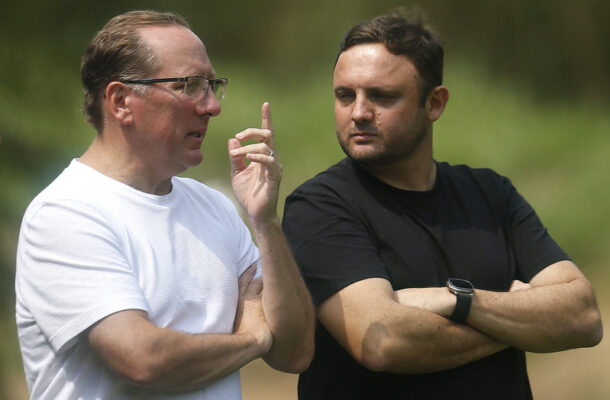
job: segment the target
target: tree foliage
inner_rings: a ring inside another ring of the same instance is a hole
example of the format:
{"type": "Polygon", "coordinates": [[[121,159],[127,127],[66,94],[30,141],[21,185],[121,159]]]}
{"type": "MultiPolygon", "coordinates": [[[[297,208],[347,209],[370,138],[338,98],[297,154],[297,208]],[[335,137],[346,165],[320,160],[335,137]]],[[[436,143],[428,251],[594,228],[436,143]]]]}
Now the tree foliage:
{"type": "MultiPolygon", "coordinates": [[[[602,160],[610,146],[606,135],[610,128],[606,112],[610,90],[610,25],[606,21],[610,8],[608,0],[507,0],[420,0],[408,2],[392,0],[281,0],[208,2],[179,0],[170,3],[162,1],[110,0],[99,2],[33,0],[4,4],[0,19],[0,184],[3,188],[0,202],[0,311],[9,316],[14,312],[14,261],[19,223],[28,202],[66,166],[70,158],[80,156],[94,135],[93,129],[84,122],[79,70],[81,56],[88,42],[109,18],[128,9],[147,8],[181,13],[203,39],[217,71],[230,77],[229,94],[222,113],[232,118],[220,119],[212,125],[220,132],[235,132],[258,123],[258,108],[263,100],[271,100],[278,133],[285,169],[284,193],[340,156],[333,137],[330,78],[338,44],[344,32],[355,23],[406,5],[408,13],[420,13],[440,34],[445,43],[447,80],[455,87],[447,114],[439,124],[444,144],[437,148],[443,157],[494,163],[514,174],[542,205],[570,248],[588,260],[598,260],[608,256],[608,228],[592,227],[599,217],[595,212],[608,212],[607,189],[601,189],[594,205],[583,211],[579,190],[596,190],[608,171],[602,160]],[[500,156],[485,151],[500,142],[505,145],[500,156]],[[592,179],[582,181],[585,165],[592,179]],[[577,179],[585,183],[569,188],[577,179]],[[557,201],[559,187],[564,201],[557,201]]],[[[206,137],[206,173],[195,172],[200,178],[220,179],[227,170],[222,134],[206,137]]]]}

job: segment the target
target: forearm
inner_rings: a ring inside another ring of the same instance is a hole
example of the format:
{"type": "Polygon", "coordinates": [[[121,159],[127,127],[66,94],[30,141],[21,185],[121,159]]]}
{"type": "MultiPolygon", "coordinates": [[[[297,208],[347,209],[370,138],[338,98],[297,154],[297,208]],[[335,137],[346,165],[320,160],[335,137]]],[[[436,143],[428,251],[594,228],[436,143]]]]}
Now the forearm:
{"type": "Polygon", "coordinates": [[[601,322],[592,290],[588,281],[578,278],[568,282],[532,287],[530,289],[513,292],[494,292],[477,290],[473,299],[472,307],[467,323],[501,341],[524,350],[534,352],[554,352],[579,347],[588,347],[596,345],[601,339],[601,322]]]}
{"type": "Polygon", "coordinates": [[[263,354],[258,343],[252,336],[245,334],[212,334],[208,335],[196,335],[186,340],[182,338],[168,338],[160,341],[153,347],[158,350],[164,348],[167,352],[162,352],[154,362],[151,374],[145,382],[149,386],[156,389],[181,391],[191,388],[206,386],[232,373],[263,354]]]}
{"type": "Polygon", "coordinates": [[[371,278],[356,282],[346,287],[320,304],[318,308],[318,317],[323,325],[358,362],[367,368],[376,371],[388,371],[398,373],[423,373],[447,370],[488,356],[502,350],[507,346],[466,325],[454,323],[434,313],[414,306],[401,304],[404,299],[393,291],[389,281],[381,278],[371,278]]]}
{"type": "Polygon", "coordinates": [[[508,347],[485,334],[467,325],[454,323],[436,314],[406,306],[398,306],[403,310],[393,313],[394,317],[369,328],[364,340],[363,352],[364,364],[374,370],[382,370],[398,373],[424,373],[441,371],[457,367],[491,355],[508,347]],[[367,361],[367,353],[373,356],[373,361],[367,361]],[[381,361],[381,365],[375,365],[375,357],[381,361]]]}
{"type": "Polygon", "coordinates": [[[249,333],[227,334],[190,334],[169,329],[156,327],[147,320],[145,313],[137,311],[126,311],[109,316],[90,331],[89,338],[91,346],[111,370],[136,385],[167,391],[186,391],[205,386],[237,370],[252,360],[261,357],[268,349],[257,337],[249,333]]]}
{"type": "Polygon", "coordinates": [[[288,372],[300,372],[308,366],[313,355],[314,311],[310,296],[297,267],[285,238],[278,219],[275,218],[266,223],[251,223],[260,254],[263,274],[263,286],[262,301],[265,318],[273,336],[273,344],[270,351],[264,357],[265,361],[274,368],[288,372]]]}
{"type": "MultiPolygon", "coordinates": [[[[565,350],[570,348],[593,346],[601,340],[602,330],[600,316],[591,285],[570,261],[562,261],[546,268],[533,278],[529,284],[518,283],[508,292],[496,292],[476,289],[466,323],[498,341],[523,350],[534,352],[549,352],[565,350]]],[[[456,297],[444,287],[406,289],[398,291],[397,295],[401,303],[429,311],[448,318],[456,306],[456,297]]]]}

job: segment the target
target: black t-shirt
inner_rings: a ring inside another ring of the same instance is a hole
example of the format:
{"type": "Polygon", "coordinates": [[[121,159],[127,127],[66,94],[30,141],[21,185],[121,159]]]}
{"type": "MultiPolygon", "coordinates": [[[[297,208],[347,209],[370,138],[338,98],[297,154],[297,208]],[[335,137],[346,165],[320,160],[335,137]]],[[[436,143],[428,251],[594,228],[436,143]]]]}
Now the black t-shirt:
{"type": "MultiPolygon", "coordinates": [[[[359,280],[378,277],[388,279],[395,290],[414,287],[444,286],[448,278],[453,277],[470,280],[476,288],[506,292],[514,279],[528,281],[546,266],[569,258],[551,238],[531,207],[516,191],[509,180],[488,169],[480,169],[437,163],[437,178],[433,189],[425,192],[404,191],[387,185],[367,173],[351,160],[345,159],[298,187],[286,200],[283,228],[314,301],[318,304],[345,287],[359,280]]],[[[316,331],[316,352],[310,368],[299,378],[299,399],[436,399],[446,395],[454,399],[529,399],[531,395],[523,351],[510,348],[486,358],[443,372],[423,374],[399,374],[371,371],[358,364],[338,343],[319,322],[316,331]]]]}

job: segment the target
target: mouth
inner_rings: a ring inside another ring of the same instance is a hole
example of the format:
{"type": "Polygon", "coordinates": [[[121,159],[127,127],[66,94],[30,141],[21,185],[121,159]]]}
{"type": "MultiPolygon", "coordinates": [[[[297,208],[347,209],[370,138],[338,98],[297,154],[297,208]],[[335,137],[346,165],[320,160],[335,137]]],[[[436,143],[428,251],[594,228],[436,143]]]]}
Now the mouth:
{"type": "Polygon", "coordinates": [[[352,132],[350,135],[351,138],[357,140],[357,141],[366,140],[370,140],[376,137],[376,133],[370,132],[352,132]]]}
{"type": "Polygon", "coordinates": [[[205,136],[205,132],[191,132],[186,135],[194,138],[203,139],[205,136]]]}

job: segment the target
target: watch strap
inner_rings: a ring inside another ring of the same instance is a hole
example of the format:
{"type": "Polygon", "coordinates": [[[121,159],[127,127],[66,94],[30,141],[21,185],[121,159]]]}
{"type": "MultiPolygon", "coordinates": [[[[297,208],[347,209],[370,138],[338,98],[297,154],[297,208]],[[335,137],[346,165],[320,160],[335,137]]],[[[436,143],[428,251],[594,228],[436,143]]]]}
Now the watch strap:
{"type": "Polygon", "coordinates": [[[456,298],[456,305],[454,310],[450,318],[453,322],[464,322],[468,316],[471,306],[473,295],[473,293],[465,293],[455,292],[456,298]]]}

